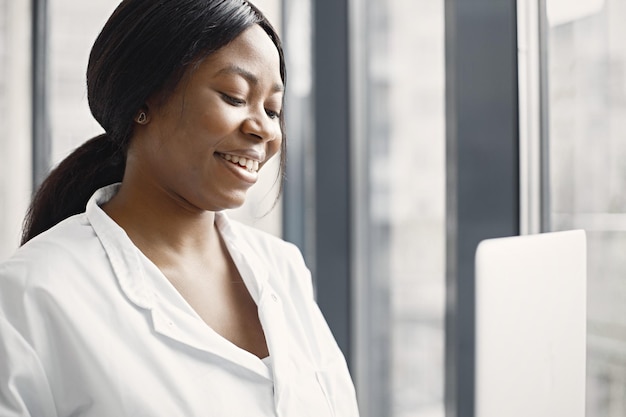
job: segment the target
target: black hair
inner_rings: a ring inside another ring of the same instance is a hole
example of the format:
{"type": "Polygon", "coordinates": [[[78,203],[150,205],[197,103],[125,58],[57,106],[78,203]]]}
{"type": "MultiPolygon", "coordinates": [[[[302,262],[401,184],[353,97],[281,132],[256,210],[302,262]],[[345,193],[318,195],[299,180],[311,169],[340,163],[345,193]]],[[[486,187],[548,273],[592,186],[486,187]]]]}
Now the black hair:
{"type": "MultiPolygon", "coordinates": [[[[22,244],[68,217],[83,212],[89,198],[98,188],[121,181],[124,174],[127,150],[133,129],[133,120],[148,99],[155,94],[164,99],[173,92],[187,70],[230,42],[245,30],[255,24],[263,28],[279,51],[281,81],[286,85],[286,69],[281,43],[277,33],[263,14],[250,2],[243,0],[123,0],[115,10],[96,39],[90,54],[87,72],[87,91],[89,106],[94,117],[106,132],[85,142],[53,169],[35,194],[24,221],[22,244]]],[[[280,122],[283,138],[281,146],[280,176],[281,186],[286,156],[284,112],[280,112],[280,122]]]]}

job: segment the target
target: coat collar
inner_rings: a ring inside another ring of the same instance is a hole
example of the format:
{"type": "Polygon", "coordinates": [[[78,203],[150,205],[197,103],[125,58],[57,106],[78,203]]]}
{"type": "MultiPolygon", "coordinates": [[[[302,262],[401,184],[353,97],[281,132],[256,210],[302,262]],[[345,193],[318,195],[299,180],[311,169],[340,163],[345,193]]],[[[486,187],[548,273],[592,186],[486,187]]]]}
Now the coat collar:
{"type": "MultiPolygon", "coordinates": [[[[233,345],[206,325],[202,320],[175,290],[154,264],[139,251],[122,228],[103,211],[100,206],[110,200],[120,188],[118,183],[97,190],[87,203],[86,214],[107,255],[121,289],[130,302],[149,312],[154,330],[159,334],[189,346],[212,354],[249,369],[267,379],[272,379],[272,374],[264,363],[254,355],[233,345]]],[[[237,267],[253,299],[262,311],[264,306],[273,306],[267,302],[273,292],[268,282],[268,271],[247,242],[238,236],[226,214],[216,212],[216,224],[237,267]]],[[[271,356],[274,353],[268,341],[271,356]]]]}
{"type": "Polygon", "coordinates": [[[129,300],[140,307],[150,310],[154,304],[154,294],[148,287],[144,269],[137,249],[124,230],[107,215],[99,206],[107,202],[117,193],[120,184],[114,184],[97,190],[87,203],[86,215],[101,243],[107,255],[122,290],[129,300]]]}

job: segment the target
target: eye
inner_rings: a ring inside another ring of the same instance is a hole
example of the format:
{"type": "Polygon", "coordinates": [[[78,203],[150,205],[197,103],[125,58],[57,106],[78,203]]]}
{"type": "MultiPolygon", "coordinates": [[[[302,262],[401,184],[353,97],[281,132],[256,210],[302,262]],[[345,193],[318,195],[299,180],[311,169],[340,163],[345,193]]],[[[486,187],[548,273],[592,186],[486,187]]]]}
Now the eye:
{"type": "Polygon", "coordinates": [[[280,111],[275,111],[268,109],[266,109],[266,113],[270,119],[276,119],[280,117],[280,111]]]}
{"type": "Polygon", "coordinates": [[[245,100],[230,96],[230,95],[223,93],[221,93],[222,99],[227,103],[234,106],[241,106],[245,105],[245,100]]]}

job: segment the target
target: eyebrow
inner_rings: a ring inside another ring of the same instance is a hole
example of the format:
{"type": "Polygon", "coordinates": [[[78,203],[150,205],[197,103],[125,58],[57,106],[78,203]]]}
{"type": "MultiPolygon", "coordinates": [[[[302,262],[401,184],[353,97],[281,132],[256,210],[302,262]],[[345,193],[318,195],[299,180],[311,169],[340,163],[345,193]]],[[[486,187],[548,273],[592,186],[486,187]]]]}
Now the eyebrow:
{"type": "MultiPolygon", "coordinates": [[[[250,84],[255,85],[259,84],[259,79],[256,75],[245,69],[237,65],[232,64],[218,71],[217,75],[224,74],[235,74],[240,76],[247,80],[250,84]]],[[[284,85],[277,83],[272,86],[272,91],[278,93],[284,93],[284,85]]]]}

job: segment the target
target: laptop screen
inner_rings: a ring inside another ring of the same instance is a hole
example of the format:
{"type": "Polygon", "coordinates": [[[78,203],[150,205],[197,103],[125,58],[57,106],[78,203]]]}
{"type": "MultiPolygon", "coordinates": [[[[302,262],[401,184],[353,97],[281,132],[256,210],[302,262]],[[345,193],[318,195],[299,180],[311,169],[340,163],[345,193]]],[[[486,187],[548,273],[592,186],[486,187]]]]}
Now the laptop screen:
{"type": "Polygon", "coordinates": [[[586,237],[582,230],[484,240],[476,251],[476,354],[475,417],[584,417],[585,409],[586,322],[586,237]]]}

